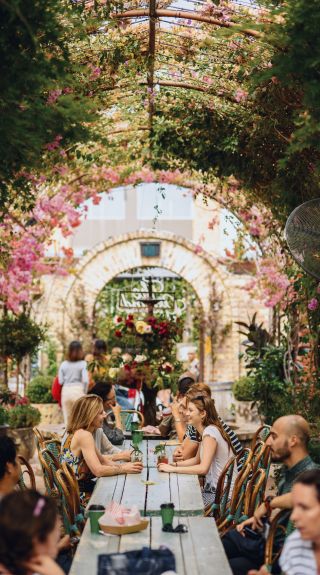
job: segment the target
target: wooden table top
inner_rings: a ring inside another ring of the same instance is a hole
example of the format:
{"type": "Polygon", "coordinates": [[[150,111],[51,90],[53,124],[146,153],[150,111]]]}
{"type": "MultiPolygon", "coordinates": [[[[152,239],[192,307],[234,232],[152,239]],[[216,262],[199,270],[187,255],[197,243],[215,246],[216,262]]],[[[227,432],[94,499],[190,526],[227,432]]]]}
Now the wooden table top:
{"type": "MultiPolygon", "coordinates": [[[[97,575],[98,556],[101,554],[121,552],[139,549],[144,546],[157,548],[161,545],[168,547],[174,553],[176,561],[176,572],[180,575],[231,575],[231,571],[219,537],[215,523],[212,518],[198,517],[185,517],[182,521],[188,528],[188,533],[179,534],[162,532],[161,517],[151,517],[148,528],[140,533],[117,536],[94,535],[90,533],[90,526],[88,521],[82,536],[69,575],[97,575]]],[[[177,524],[176,519],[173,526],[177,524]]]]}

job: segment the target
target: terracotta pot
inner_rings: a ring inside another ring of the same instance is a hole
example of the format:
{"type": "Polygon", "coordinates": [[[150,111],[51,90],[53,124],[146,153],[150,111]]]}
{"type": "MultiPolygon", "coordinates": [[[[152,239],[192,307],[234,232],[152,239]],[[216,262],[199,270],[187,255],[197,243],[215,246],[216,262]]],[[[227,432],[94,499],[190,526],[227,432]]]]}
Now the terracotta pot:
{"type": "Polygon", "coordinates": [[[7,433],[15,442],[18,448],[18,453],[22,456],[28,461],[32,458],[35,452],[36,446],[35,436],[32,428],[21,428],[15,429],[9,428],[7,433]]]}
{"type": "Polygon", "coordinates": [[[57,403],[49,403],[45,404],[32,404],[32,406],[36,408],[40,411],[41,415],[41,424],[58,424],[63,423],[63,415],[61,409],[57,403]]]}

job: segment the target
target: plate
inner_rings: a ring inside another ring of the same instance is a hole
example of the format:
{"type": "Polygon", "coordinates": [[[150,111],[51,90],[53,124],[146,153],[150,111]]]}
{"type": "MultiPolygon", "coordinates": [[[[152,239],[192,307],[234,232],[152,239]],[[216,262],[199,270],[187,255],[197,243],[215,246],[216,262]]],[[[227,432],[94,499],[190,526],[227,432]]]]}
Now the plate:
{"type": "Polygon", "coordinates": [[[141,520],[141,522],[137,524],[131,525],[124,525],[114,526],[102,525],[100,522],[99,525],[102,531],[106,533],[108,533],[116,535],[121,535],[138,532],[143,530],[147,528],[149,524],[149,520],[141,520]]]}

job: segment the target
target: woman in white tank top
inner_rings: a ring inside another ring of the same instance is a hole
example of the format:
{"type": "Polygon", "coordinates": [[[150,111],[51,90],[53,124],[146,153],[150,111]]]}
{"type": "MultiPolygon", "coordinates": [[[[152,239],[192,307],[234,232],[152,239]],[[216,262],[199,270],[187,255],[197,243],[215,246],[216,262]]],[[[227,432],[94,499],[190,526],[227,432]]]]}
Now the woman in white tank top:
{"type": "Polygon", "coordinates": [[[58,377],[59,383],[62,387],[61,401],[65,425],[67,426],[70,416],[72,407],[75,401],[87,393],[88,385],[89,381],[87,369],[87,362],[83,359],[84,355],[81,343],[78,341],[72,341],[69,346],[67,360],[63,361],[59,369],[58,377]]]}

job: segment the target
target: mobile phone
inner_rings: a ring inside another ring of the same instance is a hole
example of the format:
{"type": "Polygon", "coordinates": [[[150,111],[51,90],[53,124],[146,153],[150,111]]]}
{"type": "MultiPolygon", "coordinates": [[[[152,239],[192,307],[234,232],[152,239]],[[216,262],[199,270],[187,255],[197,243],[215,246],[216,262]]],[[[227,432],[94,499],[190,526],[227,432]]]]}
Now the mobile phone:
{"type": "Polygon", "coordinates": [[[251,539],[257,540],[261,538],[261,532],[253,530],[253,529],[248,526],[245,526],[243,530],[243,531],[245,534],[245,536],[251,539]]]}

